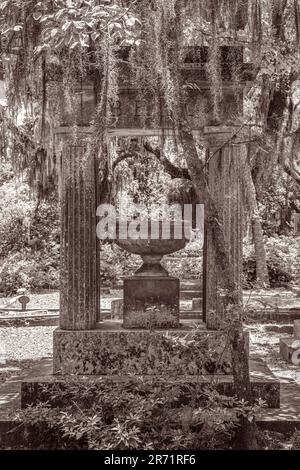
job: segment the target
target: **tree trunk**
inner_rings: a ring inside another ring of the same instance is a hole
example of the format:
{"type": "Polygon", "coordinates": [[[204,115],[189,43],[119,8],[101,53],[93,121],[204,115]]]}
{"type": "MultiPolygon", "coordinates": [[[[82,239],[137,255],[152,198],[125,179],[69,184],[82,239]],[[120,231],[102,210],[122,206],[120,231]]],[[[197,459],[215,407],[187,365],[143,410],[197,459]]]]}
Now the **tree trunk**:
{"type": "Polygon", "coordinates": [[[204,172],[204,168],[199,159],[193,136],[185,124],[182,128],[183,148],[186,158],[188,169],[199,200],[205,207],[204,216],[206,225],[209,224],[212,230],[212,236],[215,242],[217,254],[218,254],[216,261],[217,267],[224,280],[224,288],[227,290],[226,295],[229,304],[239,305],[239,298],[234,279],[233,268],[229,261],[229,256],[225,241],[224,230],[216,204],[210,194],[206,178],[204,172]]]}
{"type": "Polygon", "coordinates": [[[270,286],[264,242],[261,220],[259,215],[255,188],[252,177],[250,167],[245,154],[241,153],[243,182],[245,192],[250,214],[252,226],[255,250],[256,272],[256,282],[257,286],[262,288],[270,286]]]}
{"type": "Polygon", "coordinates": [[[267,264],[265,248],[264,244],[263,233],[261,222],[259,215],[255,212],[252,216],[252,223],[253,235],[255,250],[256,272],[256,282],[257,286],[265,288],[270,286],[267,264]]]}

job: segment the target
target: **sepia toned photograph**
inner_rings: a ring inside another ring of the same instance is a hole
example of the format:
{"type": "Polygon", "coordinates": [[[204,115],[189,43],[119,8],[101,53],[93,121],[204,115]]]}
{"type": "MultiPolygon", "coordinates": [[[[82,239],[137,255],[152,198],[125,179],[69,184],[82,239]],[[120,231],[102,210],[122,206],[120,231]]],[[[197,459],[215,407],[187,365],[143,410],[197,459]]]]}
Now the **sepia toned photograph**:
{"type": "Polygon", "coordinates": [[[242,451],[284,451],[287,456],[300,449],[300,0],[0,0],[0,458],[16,455],[21,451],[79,451],[77,457],[93,455],[98,465],[119,465],[130,468],[152,465],[199,466],[214,451],[229,451],[232,459],[242,451]]]}

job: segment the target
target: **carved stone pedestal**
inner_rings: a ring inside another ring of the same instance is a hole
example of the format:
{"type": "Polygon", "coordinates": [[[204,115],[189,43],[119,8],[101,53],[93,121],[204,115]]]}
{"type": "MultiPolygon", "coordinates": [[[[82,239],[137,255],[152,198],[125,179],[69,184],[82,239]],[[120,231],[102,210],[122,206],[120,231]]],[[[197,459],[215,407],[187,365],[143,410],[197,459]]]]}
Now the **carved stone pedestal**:
{"type": "MultiPolygon", "coordinates": [[[[164,392],[170,395],[180,388],[180,396],[176,406],[189,403],[191,393],[195,402],[203,400],[203,390],[214,383],[221,394],[231,395],[235,393],[232,374],[232,363],[230,347],[226,332],[207,330],[204,324],[199,324],[196,330],[193,322],[183,320],[180,329],[162,330],[157,331],[142,329],[129,330],[123,328],[121,322],[113,321],[105,321],[98,329],[77,331],[57,329],[54,333],[54,375],[25,380],[22,384],[22,407],[42,401],[49,401],[53,404],[53,392],[58,387],[65,391],[72,390],[72,384],[91,384],[97,392],[93,394],[96,401],[99,397],[102,389],[111,384],[113,392],[122,394],[122,383],[129,384],[133,393],[140,394],[140,380],[154,387],[165,385],[169,389],[164,392]]],[[[279,384],[269,371],[264,371],[259,364],[251,365],[251,385],[254,399],[263,398],[269,407],[279,407],[279,384]]],[[[59,400],[54,406],[63,406],[59,400]]]]}
{"type": "Polygon", "coordinates": [[[179,327],[179,279],[165,276],[158,277],[140,276],[135,276],[124,279],[124,301],[123,328],[170,328],[179,327]]]}

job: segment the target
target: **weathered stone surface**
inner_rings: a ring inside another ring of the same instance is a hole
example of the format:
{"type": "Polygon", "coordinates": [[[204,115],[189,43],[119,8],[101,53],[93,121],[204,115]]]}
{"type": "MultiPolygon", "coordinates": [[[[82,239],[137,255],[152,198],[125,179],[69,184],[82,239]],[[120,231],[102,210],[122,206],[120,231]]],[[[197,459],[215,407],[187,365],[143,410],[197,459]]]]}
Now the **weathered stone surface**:
{"type": "Polygon", "coordinates": [[[123,316],[123,299],[116,299],[111,301],[111,318],[114,319],[121,319],[123,316]]]}
{"type": "Polygon", "coordinates": [[[22,310],[26,310],[26,306],[28,302],[29,303],[30,300],[28,296],[24,295],[23,295],[19,297],[18,300],[20,303],[22,307],[22,310]]]}
{"type": "MultiPolygon", "coordinates": [[[[120,88],[118,95],[118,102],[112,110],[111,122],[109,122],[109,128],[149,128],[151,129],[160,127],[161,123],[160,119],[162,114],[164,125],[172,129],[172,124],[166,111],[158,108],[154,95],[149,95],[146,108],[139,96],[138,90],[127,85],[130,80],[130,70],[126,69],[121,75],[120,88]]],[[[190,69],[186,68],[182,71],[182,79],[187,82],[196,82],[201,91],[187,89],[187,115],[191,129],[198,129],[214,123],[213,108],[211,101],[211,96],[207,85],[203,85],[203,80],[198,80],[206,67],[195,68],[190,69]]],[[[66,103],[62,99],[62,126],[72,126],[75,114],[77,118],[77,122],[82,126],[89,126],[96,107],[93,83],[85,82],[85,84],[78,89],[84,94],[84,104],[75,108],[71,114],[66,103]]],[[[237,93],[227,81],[227,86],[223,86],[223,105],[220,110],[220,118],[223,123],[232,122],[241,109],[242,93],[239,94],[239,103],[237,103],[237,93]]]]}
{"type": "Polygon", "coordinates": [[[173,328],[179,326],[179,279],[170,277],[152,277],[133,276],[133,277],[124,279],[124,315],[123,326],[126,328],[173,328]]]}
{"type": "Polygon", "coordinates": [[[61,197],[61,234],[60,255],[61,259],[60,268],[60,328],[68,330],[82,330],[95,328],[100,308],[100,285],[96,230],[96,196],[95,163],[93,156],[87,157],[88,153],[85,142],[74,145],[67,139],[71,136],[66,136],[62,144],[61,197]]]}
{"type": "Polygon", "coordinates": [[[114,322],[103,322],[101,329],[84,331],[65,331],[57,329],[54,333],[54,373],[86,375],[123,375],[132,374],[141,375],[162,374],[169,377],[188,374],[196,376],[207,373],[231,373],[231,356],[226,334],[221,331],[210,331],[190,328],[188,322],[179,329],[151,331],[147,330],[128,330],[121,328],[120,323],[114,322]]]}
{"type": "Polygon", "coordinates": [[[290,337],[286,338],[281,338],[280,341],[280,354],[283,359],[288,362],[295,364],[295,365],[300,364],[300,340],[296,339],[293,337],[290,337]]]}

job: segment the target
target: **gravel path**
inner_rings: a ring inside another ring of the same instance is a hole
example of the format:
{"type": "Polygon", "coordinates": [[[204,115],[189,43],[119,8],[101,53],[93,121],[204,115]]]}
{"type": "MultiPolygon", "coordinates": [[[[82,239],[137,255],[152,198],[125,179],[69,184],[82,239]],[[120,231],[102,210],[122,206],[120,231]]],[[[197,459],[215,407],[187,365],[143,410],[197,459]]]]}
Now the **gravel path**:
{"type": "Polygon", "coordinates": [[[38,359],[52,356],[53,346],[52,344],[53,340],[53,331],[58,327],[52,326],[38,327],[8,327],[0,328],[0,356],[4,357],[8,360],[19,360],[38,359]]]}
{"type": "MultiPolygon", "coordinates": [[[[271,289],[267,291],[263,290],[244,291],[243,295],[244,299],[244,305],[250,308],[266,309],[279,307],[290,308],[300,308],[300,297],[294,292],[281,288],[276,289],[271,289]]],[[[27,305],[27,309],[39,309],[43,310],[50,309],[59,309],[59,291],[52,291],[50,292],[35,294],[29,294],[30,301],[27,305]]],[[[101,294],[101,309],[110,309],[111,300],[123,297],[122,296],[122,290],[115,290],[110,294],[101,294]]],[[[20,304],[17,300],[11,307],[11,310],[21,308],[20,304]]],[[[0,307],[9,301],[9,298],[2,298],[0,301],[0,307]]]]}
{"type": "MultiPolygon", "coordinates": [[[[59,309],[59,291],[55,291],[51,292],[38,294],[29,294],[30,301],[27,305],[27,309],[39,309],[43,310],[52,309],[59,309]]],[[[118,298],[122,297],[122,291],[114,291],[114,294],[107,294],[101,296],[101,309],[109,309],[112,300],[118,298]]],[[[21,308],[21,304],[17,301],[11,305],[10,309],[12,310],[21,308]]],[[[1,305],[5,305],[6,302],[8,302],[9,298],[2,298],[0,301],[0,308],[1,310],[1,305]]]]}

